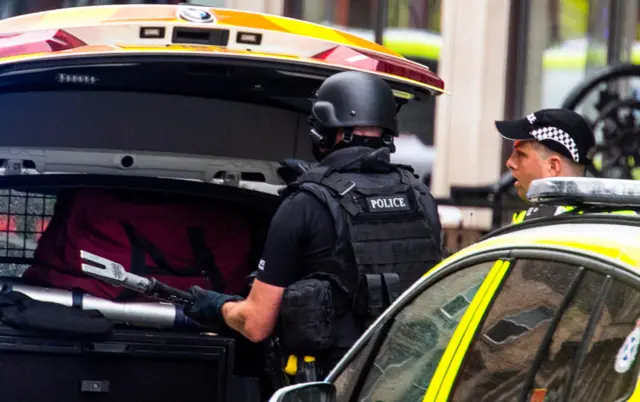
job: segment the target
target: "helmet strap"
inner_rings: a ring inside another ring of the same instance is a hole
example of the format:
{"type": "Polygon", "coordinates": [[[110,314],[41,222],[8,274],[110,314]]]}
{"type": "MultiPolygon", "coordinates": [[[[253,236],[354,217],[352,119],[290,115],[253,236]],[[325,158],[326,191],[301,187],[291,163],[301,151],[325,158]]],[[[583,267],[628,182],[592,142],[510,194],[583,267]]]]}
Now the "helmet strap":
{"type": "Polygon", "coordinates": [[[389,148],[391,153],[395,153],[396,149],[393,139],[393,134],[385,130],[381,137],[367,137],[354,134],[354,129],[350,127],[343,128],[343,138],[336,145],[337,129],[320,127],[316,125],[314,120],[310,118],[311,127],[309,131],[312,141],[312,152],[316,160],[319,162],[332,152],[338,150],[355,146],[363,146],[378,149],[384,147],[389,148]]]}
{"type": "Polygon", "coordinates": [[[353,128],[345,128],[343,131],[343,137],[342,141],[346,144],[350,144],[353,140],[354,137],[353,130],[354,132],[353,128]]]}
{"type": "MultiPolygon", "coordinates": [[[[388,146],[392,146],[394,145],[393,136],[392,134],[388,133],[383,133],[382,137],[382,141],[388,146]]],[[[394,148],[392,152],[395,151],[395,145],[394,148]]]]}
{"type": "Polygon", "coordinates": [[[395,152],[396,150],[393,140],[393,135],[386,133],[381,137],[370,137],[353,134],[353,130],[349,130],[344,133],[343,139],[333,146],[331,150],[336,150],[343,149],[348,147],[361,146],[369,147],[375,149],[386,147],[390,149],[391,153],[395,152]]]}
{"type": "Polygon", "coordinates": [[[309,120],[310,124],[309,134],[312,141],[312,152],[316,160],[319,162],[327,156],[333,149],[335,145],[335,141],[337,134],[337,129],[328,128],[317,125],[314,119],[310,118],[309,120]]]}

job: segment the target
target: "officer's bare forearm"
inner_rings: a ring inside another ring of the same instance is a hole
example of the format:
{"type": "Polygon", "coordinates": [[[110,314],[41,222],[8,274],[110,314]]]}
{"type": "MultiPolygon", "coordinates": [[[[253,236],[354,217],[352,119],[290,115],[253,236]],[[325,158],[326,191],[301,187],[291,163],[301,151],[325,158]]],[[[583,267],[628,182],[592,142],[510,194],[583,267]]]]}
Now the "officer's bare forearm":
{"type": "Polygon", "coordinates": [[[221,312],[227,326],[237,331],[250,340],[254,342],[259,342],[267,338],[272,332],[276,322],[284,289],[261,282],[256,280],[249,295],[246,300],[238,302],[228,302],[223,305],[221,312]]]}
{"type": "Polygon", "coordinates": [[[254,318],[257,313],[254,307],[250,301],[243,301],[239,302],[229,302],[224,304],[222,308],[222,315],[227,325],[253,342],[259,342],[266,338],[268,334],[264,334],[265,331],[261,330],[259,322],[254,318]]]}

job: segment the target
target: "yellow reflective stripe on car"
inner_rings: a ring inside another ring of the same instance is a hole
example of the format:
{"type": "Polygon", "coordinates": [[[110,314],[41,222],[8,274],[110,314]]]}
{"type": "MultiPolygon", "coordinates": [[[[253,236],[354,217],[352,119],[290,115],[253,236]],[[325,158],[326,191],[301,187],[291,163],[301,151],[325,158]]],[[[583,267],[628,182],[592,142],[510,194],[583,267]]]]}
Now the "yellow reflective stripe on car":
{"type": "MultiPolygon", "coordinates": [[[[607,211],[597,212],[595,213],[609,214],[630,215],[636,215],[637,213],[636,211],[630,210],[618,210],[614,211],[607,211]]],[[[565,211],[563,212],[567,212],[573,209],[576,209],[573,207],[566,207],[565,211]]],[[[576,212],[578,213],[576,214],[581,215],[585,213],[585,211],[584,210],[580,210],[576,212]]]]}
{"type": "Polygon", "coordinates": [[[634,391],[627,401],[628,402],[640,402],[640,379],[639,377],[639,381],[636,382],[636,385],[634,391]]]}
{"type": "Polygon", "coordinates": [[[622,210],[618,211],[614,211],[610,212],[612,214],[629,215],[634,215],[638,212],[631,210],[622,210]]]}
{"type": "Polygon", "coordinates": [[[478,326],[487,309],[489,304],[510,266],[510,262],[499,260],[494,265],[482,283],[471,303],[463,315],[448,344],[435,372],[422,402],[446,401],[448,397],[460,366],[478,326]]]}
{"type": "Polygon", "coordinates": [[[495,276],[492,281],[488,282],[486,293],[479,301],[477,307],[474,311],[469,324],[458,347],[443,381],[437,396],[436,401],[447,401],[465,356],[479,327],[481,321],[487,312],[489,306],[505,276],[510,266],[510,261],[503,261],[501,265],[495,268],[496,272],[495,276]]]}

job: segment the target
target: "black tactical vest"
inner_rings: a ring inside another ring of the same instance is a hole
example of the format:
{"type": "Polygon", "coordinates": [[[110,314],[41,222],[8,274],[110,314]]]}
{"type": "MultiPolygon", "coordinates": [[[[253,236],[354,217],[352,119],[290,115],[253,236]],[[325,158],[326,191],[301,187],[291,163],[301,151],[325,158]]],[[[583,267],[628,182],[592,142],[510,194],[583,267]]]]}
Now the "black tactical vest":
{"type": "Polygon", "coordinates": [[[421,198],[428,190],[408,169],[389,163],[387,148],[373,152],[371,148],[359,147],[334,152],[318,166],[306,172],[287,188],[284,195],[297,191],[305,191],[313,195],[327,207],[333,217],[337,240],[334,258],[335,263],[321,268],[324,272],[334,275],[349,292],[351,306],[359,316],[366,315],[365,320],[369,323],[379,315],[399,295],[441,260],[441,252],[432,229],[421,198]]]}

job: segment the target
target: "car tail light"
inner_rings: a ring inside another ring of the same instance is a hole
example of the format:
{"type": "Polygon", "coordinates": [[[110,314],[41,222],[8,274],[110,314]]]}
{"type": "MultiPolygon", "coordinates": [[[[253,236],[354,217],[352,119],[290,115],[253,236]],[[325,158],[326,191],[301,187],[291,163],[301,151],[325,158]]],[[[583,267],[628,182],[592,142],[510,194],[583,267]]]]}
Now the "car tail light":
{"type": "Polygon", "coordinates": [[[20,33],[0,34],[0,57],[6,57],[24,54],[43,53],[67,50],[87,45],[84,42],[72,35],[62,30],[52,29],[54,30],[46,30],[20,33]]]}
{"type": "Polygon", "coordinates": [[[15,216],[1,215],[0,216],[0,232],[17,232],[16,218],[15,216]]]}
{"type": "Polygon", "coordinates": [[[417,81],[444,90],[444,82],[436,75],[425,66],[418,65],[412,62],[366,51],[359,49],[355,49],[345,46],[338,46],[313,56],[314,59],[325,61],[329,63],[352,67],[372,71],[386,73],[417,81]]]}
{"type": "Polygon", "coordinates": [[[35,223],[35,227],[34,231],[36,232],[34,238],[35,236],[36,241],[39,241],[42,235],[47,228],[50,222],[51,218],[49,217],[45,217],[43,218],[36,218],[35,223]]]}

